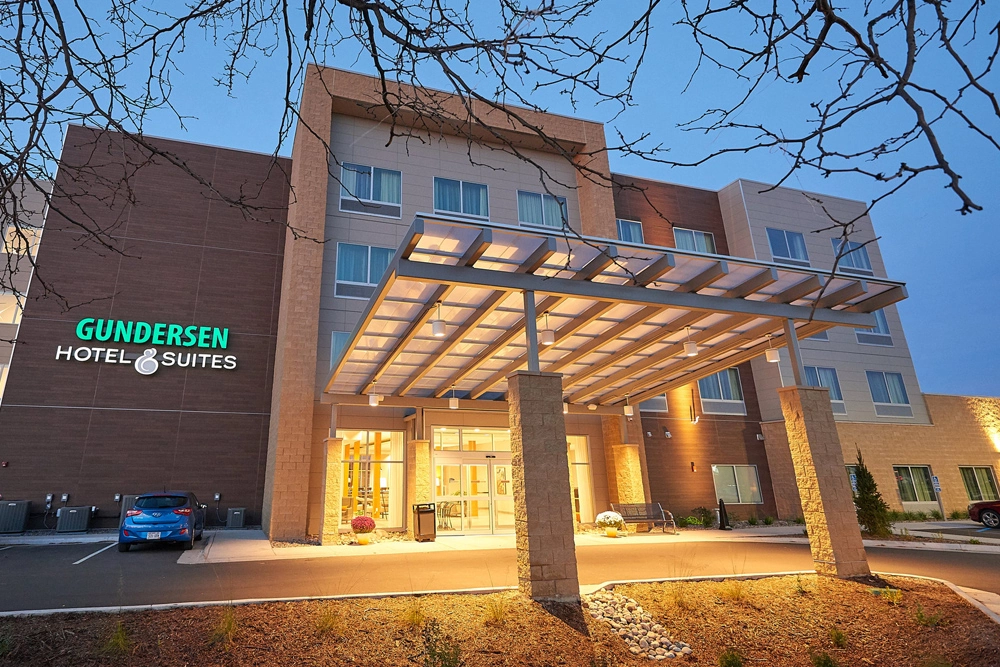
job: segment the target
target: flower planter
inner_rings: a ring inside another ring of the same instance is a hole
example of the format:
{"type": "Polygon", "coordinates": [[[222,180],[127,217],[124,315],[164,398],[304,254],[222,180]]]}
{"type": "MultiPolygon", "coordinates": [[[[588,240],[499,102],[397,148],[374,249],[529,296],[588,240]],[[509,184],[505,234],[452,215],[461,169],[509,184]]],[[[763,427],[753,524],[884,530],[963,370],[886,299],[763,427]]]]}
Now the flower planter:
{"type": "Polygon", "coordinates": [[[369,545],[371,535],[368,533],[358,533],[356,535],[357,543],[360,545],[369,545]]]}
{"type": "Polygon", "coordinates": [[[606,527],[605,532],[606,536],[612,538],[618,538],[618,529],[615,527],[606,527]]]}

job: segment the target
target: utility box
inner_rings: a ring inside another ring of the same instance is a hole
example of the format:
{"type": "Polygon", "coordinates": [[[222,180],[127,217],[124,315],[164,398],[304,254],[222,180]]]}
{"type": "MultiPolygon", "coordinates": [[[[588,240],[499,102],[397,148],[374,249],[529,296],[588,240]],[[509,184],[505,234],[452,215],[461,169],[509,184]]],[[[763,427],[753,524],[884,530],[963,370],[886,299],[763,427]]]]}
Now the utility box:
{"type": "Polygon", "coordinates": [[[412,505],[413,515],[413,532],[415,541],[420,542],[433,542],[436,538],[436,507],[434,503],[424,503],[412,505]]]}
{"type": "Polygon", "coordinates": [[[23,501],[0,501],[0,533],[20,533],[26,530],[30,506],[30,501],[25,500],[23,501]]]}
{"type": "Polygon", "coordinates": [[[139,496],[126,494],[122,496],[122,499],[120,509],[119,528],[123,525],[126,517],[126,513],[134,507],[135,503],[139,496]]]}
{"type": "Polygon", "coordinates": [[[237,528],[243,528],[245,524],[245,516],[246,508],[229,508],[227,512],[227,518],[226,527],[230,529],[237,528]]]}
{"type": "Polygon", "coordinates": [[[69,532],[84,532],[88,530],[92,511],[91,506],[79,506],[77,507],[62,507],[57,510],[57,522],[56,533],[69,532]]]}

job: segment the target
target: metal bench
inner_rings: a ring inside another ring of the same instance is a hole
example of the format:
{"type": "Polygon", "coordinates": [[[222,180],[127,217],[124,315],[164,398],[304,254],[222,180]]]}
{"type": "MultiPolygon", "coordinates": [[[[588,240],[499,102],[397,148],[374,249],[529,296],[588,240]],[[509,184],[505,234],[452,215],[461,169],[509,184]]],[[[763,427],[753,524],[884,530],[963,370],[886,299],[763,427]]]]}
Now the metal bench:
{"type": "Polygon", "coordinates": [[[665,534],[667,523],[671,526],[673,534],[677,534],[676,527],[672,513],[663,509],[659,503],[637,503],[635,504],[611,504],[611,509],[621,515],[626,524],[631,523],[636,524],[647,523],[655,527],[657,523],[662,524],[662,530],[665,534]]]}

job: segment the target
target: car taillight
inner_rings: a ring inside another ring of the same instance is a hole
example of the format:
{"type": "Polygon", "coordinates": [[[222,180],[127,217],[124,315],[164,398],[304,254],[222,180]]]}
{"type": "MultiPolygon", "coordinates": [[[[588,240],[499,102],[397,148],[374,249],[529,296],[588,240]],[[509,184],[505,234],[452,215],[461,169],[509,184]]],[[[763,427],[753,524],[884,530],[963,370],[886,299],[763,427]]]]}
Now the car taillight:
{"type": "Polygon", "coordinates": [[[137,516],[142,514],[142,511],[138,509],[131,509],[126,512],[126,517],[130,517],[137,516]]]}
{"type": "Polygon", "coordinates": [[[178,509],[175,509],[173,512],[176,514],[181,515],[190,516],[192,512],[192,508],[182,508],[178,509]]]}

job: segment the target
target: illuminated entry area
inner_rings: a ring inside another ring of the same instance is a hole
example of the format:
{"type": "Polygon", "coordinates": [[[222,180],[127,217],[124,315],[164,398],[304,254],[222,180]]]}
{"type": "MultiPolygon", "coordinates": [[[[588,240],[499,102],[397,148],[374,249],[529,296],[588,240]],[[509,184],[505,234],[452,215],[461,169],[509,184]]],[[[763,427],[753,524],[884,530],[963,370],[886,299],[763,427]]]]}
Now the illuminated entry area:
{"type": "Polygon", "coordinates": [[[338,430],[336,436],[342,440],[342,483],[341,524],[343,529],[349,529],[351,520],[357,516],[367,516],[373,518],[378,528],[403,528],[404,481],[405,477],[404,458],[404,435],[397,431],[338,430]]]}

